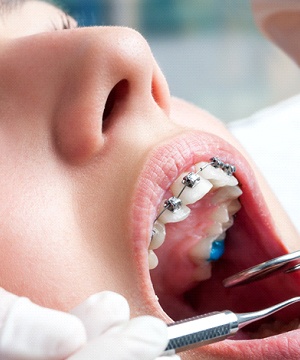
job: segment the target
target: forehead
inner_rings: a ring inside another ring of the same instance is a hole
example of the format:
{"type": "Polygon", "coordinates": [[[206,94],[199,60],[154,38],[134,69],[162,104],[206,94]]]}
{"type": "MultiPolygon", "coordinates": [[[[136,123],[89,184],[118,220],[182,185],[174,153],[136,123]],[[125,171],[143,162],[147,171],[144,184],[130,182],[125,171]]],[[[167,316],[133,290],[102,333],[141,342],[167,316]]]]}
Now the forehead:
{"type": "Polygon", "coordinates": [[[0,0],[0,38],[12,39],[48,31],[53,28],[53,24],[57,23],[59,17],[57,16],[63,11],[46,1],[28,0],[0,0]]]}
{"type": "Polygon", "coordinates": [[[9,12],[15,8],[23,4],[23,3],[28,0],[0,0],[0,13],[4,13],[9,12]]]}

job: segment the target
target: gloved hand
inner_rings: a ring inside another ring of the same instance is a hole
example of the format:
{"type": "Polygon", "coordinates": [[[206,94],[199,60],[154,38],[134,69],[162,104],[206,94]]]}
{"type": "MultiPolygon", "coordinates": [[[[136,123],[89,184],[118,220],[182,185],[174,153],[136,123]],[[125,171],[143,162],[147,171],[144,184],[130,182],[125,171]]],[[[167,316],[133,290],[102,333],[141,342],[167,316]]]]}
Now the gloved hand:
{"type": "Polygon", "coordinates": [[[106,291],[94,295],[89,298],[83,303],[70,312],[81,319],[86,329],[88,341],[87,345],[72,356],[68,360],[133,360],[146,360],[181,359],[177,356],[167,357],[158,357],[163,351],[167,344],[167,329],[165,323],[159,319],[149,316],[142,316],[129,320],[130,313],[128,304],[124,297],[112,292],[106,291]]]}
{"type": "MultiPolygon", "coordinates": [[[[166,326],[161,320],[146,316],[129,320],[129,307],[127,301],[120,295],[110,292],[104,292],[93,295],[75,309],[70,314],[42,307],[32,303],[28,298],[18,297],[0,288],[0,360],[73,360],[114,359],[123,360],[128,359],[135,360],[152,360],[162,352],[167,343],[166,326]]],[[[156,359],[164,360],[165,356],[156,359]]],[[[180,359],[175,356],[171,359],[180,359]]]]}
{"type": "Polygon", "coordinates": [[[61,360],[65,359],[83,346],[87,340],[85,327],[81,321],[75,316],[70,314],[41,307],[33,303],[29,299],[22,297],[18,297],[0,288],[0,360],[61,360]]]}

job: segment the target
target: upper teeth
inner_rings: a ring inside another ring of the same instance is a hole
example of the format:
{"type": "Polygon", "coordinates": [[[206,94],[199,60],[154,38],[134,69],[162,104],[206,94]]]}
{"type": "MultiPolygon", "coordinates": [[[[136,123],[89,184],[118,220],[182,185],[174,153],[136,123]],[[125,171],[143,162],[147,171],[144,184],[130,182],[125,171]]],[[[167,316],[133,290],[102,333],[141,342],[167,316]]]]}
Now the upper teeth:
{"type": "MultiPolygon", "coordinates": [[[[208,193],[213,186],[212,183],[199,175],[200,180],[194,187],[190,187],[186,186],[180,197],[181,200],[184,205],[192,204],[196,202],[202,198],[202,197],[208,193]]],[[[184,185],[182,183],[182,179],[189,173],[183,173],[172,185],[170,188],[171,192],[177,196],[181,191],[184,185]]]]}
{"type": "Polygon", "coordinates": [[[201,168],[204,168],[201,172],[201,176],[208,180],[212,183],[215,188],[225,186],[225,185],[232,186],[238,185],[238,183],[237,179],[233,176],[228,176],[222,169],[213,167],[213,166],[204,166],[208,163],[202,162],[198,164],[196,164],[196,168],[197,170],[201,168]]]}
{"type": "Polygon", "coordinates": [[[153,226],[151,242],[150,241],[149,249],[152,250],[159,248],[163,243],[165,239],[166,234],[165,225],[157,221],[156,221],[153,226]]]}
{"type": "MultiPolygon", "coordinates": [[[[149,247],[149,268],[152,269],[157,266],[158,260],[153,251],[162,245],[166,236],[165,224],[185,220],[189,215],[191,210],[186,205],[193,204],[203,198],[207,193],[212,192],[211,204],[215,210],[212,215],[212,221],[206,231],[206,238],[200,240],[197,244],[193,246],[190,252],[192,260],[200,266],[199,262],[208,260],[213,241],[220,239],[224,240],[226,235],[225,232],[233,223],[233,215],[240,209],[241,205],[237,199],[242,193],[241,189],[238,186],[238,180],[233,176],[229,175],[220,168],[216,168],[204,162],[195,165],[196,173],[186,172],[180,175],[171,186],[170,190],[173,196],[167,200],[163,200],[158,211],[158,215],[153,227],[152,238],[149,247]]],[[[204,276],[207,278],[211,271],[206,271],[204,276]]],[[[199,281],[201,277],[201,271],[199,277],[199,281]]]]}
{"type": "Polygon", "coordinates": [[[213,195],[212,202],[213,204],[217,204],[227,200],[229,199],[233,200],[238,198],[242,193],[241,189],[237,186],[223,186],[222,188],[218,190],[214,196],[213,195]]]}
{"type": "Polygon", "coordinates": [[[187,206],[183,205],[179,205],[181,206],[172,211],[165,207],[165,201],[167,200],[164,200],[159,209],[159,214],[161,214],[158,221],[163,224],[177,222],[181,221],[187,218],[190,213],[190,209],[187,206]]]}

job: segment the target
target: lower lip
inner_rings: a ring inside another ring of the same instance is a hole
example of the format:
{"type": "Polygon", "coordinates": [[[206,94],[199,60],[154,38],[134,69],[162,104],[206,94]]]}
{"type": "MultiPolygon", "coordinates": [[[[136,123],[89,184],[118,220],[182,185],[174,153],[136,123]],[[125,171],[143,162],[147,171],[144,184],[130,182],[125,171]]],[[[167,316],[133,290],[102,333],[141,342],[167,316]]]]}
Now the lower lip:
{"type": "Polygon", "coordinates": [[[299,330],[294,330],[287,334],[283,334],[260,340],[227,340],[211,345],[189,351],[183,354],[181,359],[192,359],[223,360],[270,360],[299,359],[300,353],[300,335],[299,330]]]}

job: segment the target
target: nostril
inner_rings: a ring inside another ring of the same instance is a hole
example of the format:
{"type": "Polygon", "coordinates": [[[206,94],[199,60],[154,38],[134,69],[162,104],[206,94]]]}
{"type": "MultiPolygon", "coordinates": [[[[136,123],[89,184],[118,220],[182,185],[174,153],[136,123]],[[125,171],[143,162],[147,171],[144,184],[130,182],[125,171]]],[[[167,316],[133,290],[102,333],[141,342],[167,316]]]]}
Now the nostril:
{"type": "Polygon", "coordinates": [[[102,130],[103,132],[107,129],[109,125],[109,121],[112,114],[117,108],[122,100],[124,100],[127,95],[128,91],[128,82],[125,78],[115,85],[108,95],[104,108],[102,119],[102,130]]]}

